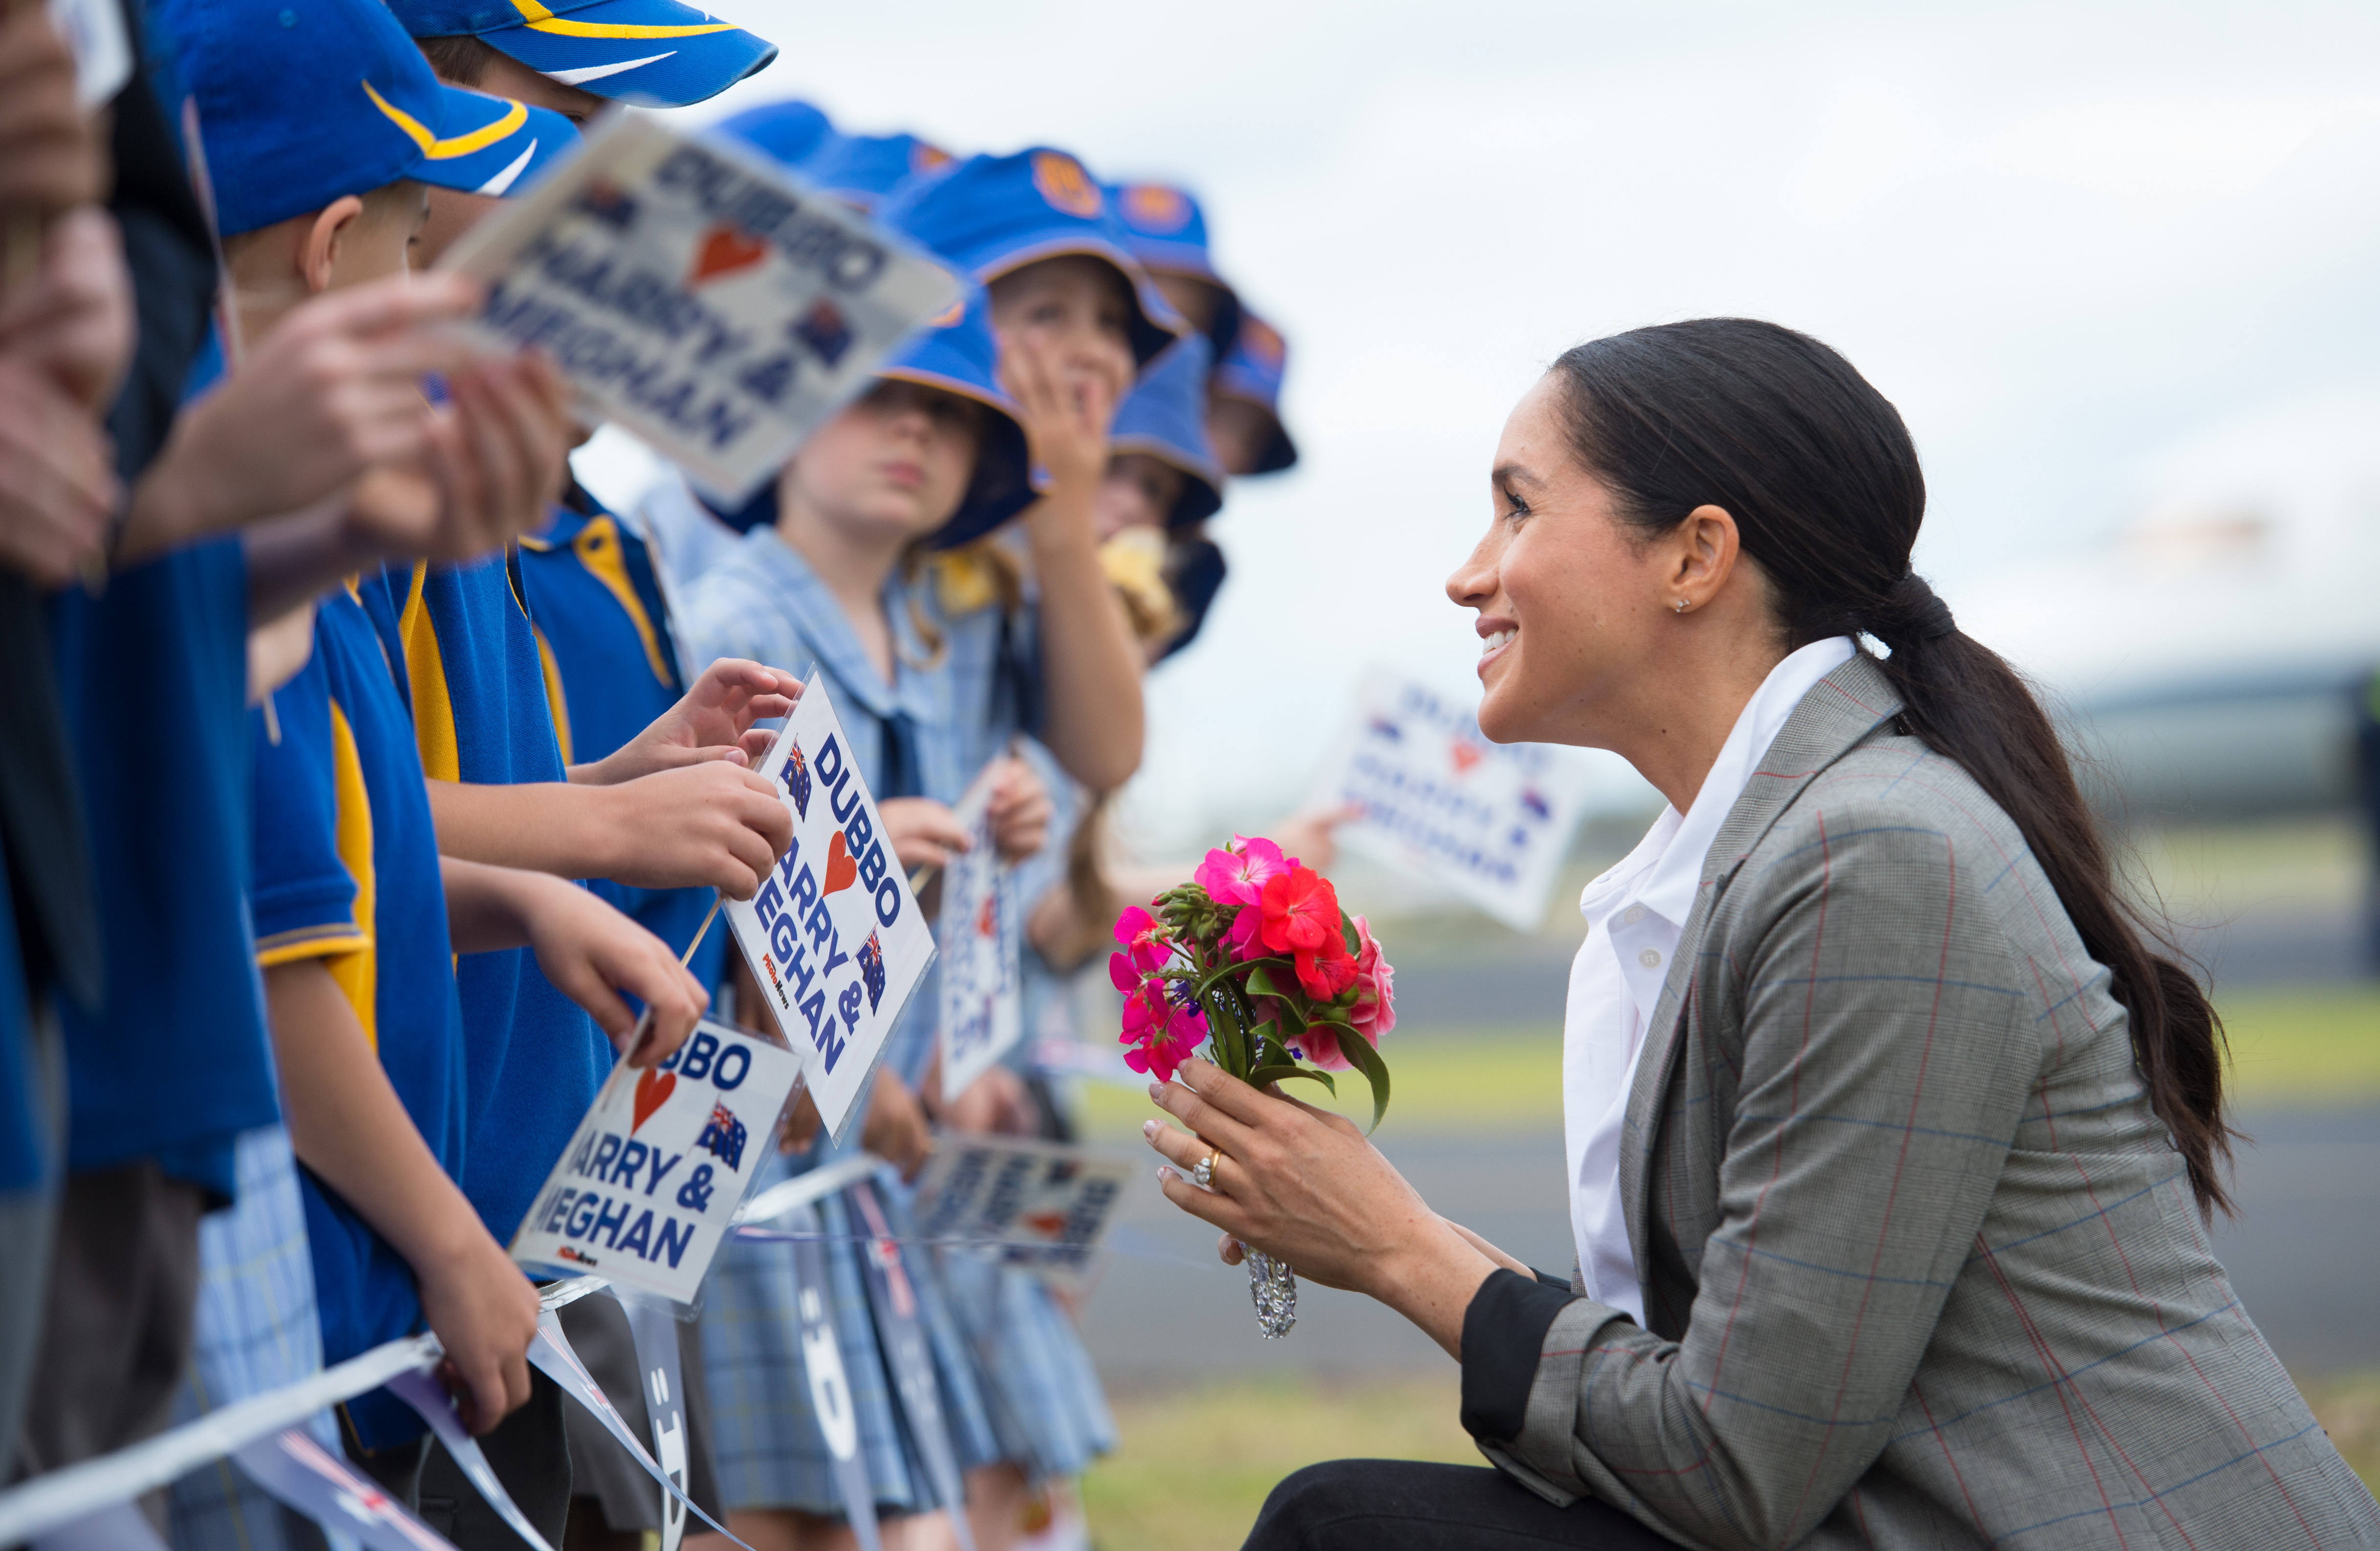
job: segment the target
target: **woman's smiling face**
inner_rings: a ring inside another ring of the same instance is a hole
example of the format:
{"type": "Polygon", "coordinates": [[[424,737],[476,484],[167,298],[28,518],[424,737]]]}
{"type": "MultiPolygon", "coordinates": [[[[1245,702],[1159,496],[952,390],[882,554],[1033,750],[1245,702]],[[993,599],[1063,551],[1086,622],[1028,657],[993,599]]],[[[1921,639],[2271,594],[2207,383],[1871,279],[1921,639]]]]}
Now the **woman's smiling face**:
{"type": "Polygon", "coordinates": [[[1603,747],[1632,685],[1645,683],[1665,623],[1661,583],[1671,560],[1661,545],[1642,543],[1617,516],[1609,488],[1580,466],[1571,448],[1559,382],[1543,377],[1514,408],[1500,440],[1491,474],[1492,516],[1488,532],[1446,586],[1457,605],[1475,609],[1483,648],[1477,669],[1485,691],[1478,716],[1483,732],[1498,742],[1537,741],[1603,747]]]}

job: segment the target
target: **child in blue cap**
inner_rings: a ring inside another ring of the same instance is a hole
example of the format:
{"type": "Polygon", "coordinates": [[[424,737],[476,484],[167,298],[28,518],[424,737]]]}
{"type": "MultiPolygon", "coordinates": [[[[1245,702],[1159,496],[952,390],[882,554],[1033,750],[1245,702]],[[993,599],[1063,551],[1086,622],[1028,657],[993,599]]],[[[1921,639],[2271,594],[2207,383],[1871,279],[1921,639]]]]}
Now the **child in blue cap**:
{"type": "Polygon", "coordinates": [[[1232,346],[1221,357],[1210,380],[1208,429],[1225,471],[1237,478],[1283,471],[1296,464],[1298,453],[1279,413],[1288,346],[1278,329],[1253,312],[1245,311],[1232,346]]]}
{"type": "Polygon", "coordinates": [[[766,67],[777,55],[775,44],[675,0],[392,0],[391,7],[405,29],[423,45],[442,78],[542,102],[522,76],[532,74],[583,96],[647,107],[686,106],[706,100],[766,67]]]}
{"type": "Polygon", "coordinates": [[[1114,186],[1108,191],[1135,256],[1148,272],[1166,299],[1210,344],[1209,364],[1229,348],[1239,328],[1241,307],[1236,292],[1213,265],[1204,211],[1189,190],[1163,182],[1143,182],[1114,186]]]}

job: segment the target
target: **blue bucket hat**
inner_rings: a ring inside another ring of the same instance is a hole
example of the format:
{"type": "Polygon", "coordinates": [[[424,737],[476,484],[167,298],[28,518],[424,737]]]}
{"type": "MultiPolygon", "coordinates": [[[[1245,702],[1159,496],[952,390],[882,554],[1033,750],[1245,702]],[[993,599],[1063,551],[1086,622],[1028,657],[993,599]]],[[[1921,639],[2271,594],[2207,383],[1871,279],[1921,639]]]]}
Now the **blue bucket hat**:
{"type": "Polygon", "coordinates": [[[1188,330],[1131,254],[1128,235],[1116,219],[1100,186],[1072,154],[1050,148],[1034,148],[1007,156],[976,155],[902,187],[877,213],[880,221],[919,242],[983,286],[1042,259],[1085,254],[1110,263],[1124,278],[1135,309],[1128,325],[1135,359],[1145,367],[1188,330]]]}
{"type": "Polygon", "coordinates": [[[1285,369],[1287,344],[1277,329],[1251,311],[1244,311],[1238,336],[1211,376],[1210,388],[1215,395],[1242,399],[1262,408],[1271,417],[1272,434],[1252,473],[1262,474],[1283,470],[1296,464],[1298,453],[1281,419],[1279,402],[1285,369]]]}
{"type": "MultiPolygon", "coordinates": [[[[1015,405],[996,383],[997,344],[990,324],[989,299],[980,287],[969,286],[964,298],[904,345],[878,372],[878,379],[909,382],[970,399],[986,408],[973,475],[960,505],[945,524],[924,542],[929,549],[952,549],[992,531],[1037,500],[1028,442],[1015,405]]],[[[776,482],[771,480],[740,507],[729,507],[697,491],[706,506],[739,533],[777,519],[776,482]]]]}
{"type": "Polygon", "coordinates": [[[774,44],[676,0],[388,0],[406,31],[417,38],[471,35],[556,81],[632,104],[655,107],[682,106],[706,100],[767,66],[779,53],[774,44]]]}
{"type": "Polygon", "coordinates": [[[1213,267],[1202,208],[1187,190],[1167,184],[1150,182],[1111,186],[1107,192],[1135,255],[1152,275],[1187,278],[1213,287],[1218,294],[1215,318],[1207,332],[1215,356],[1228,351],[1237,334],[1242,308],[1234,290],[1213,267]]]}
{"type": "Polygon", "coordinates": [[[412,41],[378,0],[207,0],[171,6],[159,18],[178,45],[181,78],[195,100],[219,229],[225,236],[251,231],[405,179],[489,195],[506,193],[579,140],[576,128],[560,114],[440,83],[412,41]]]}
{"type": "Polygon", "coordinates": [[[829,119],[823,112],[807,102],[787,100],[744,110],[719,122],[712,128],[759,150],[785,165],[799,167],[836,135],[829,119]]]}
{"type": "Polygon", "coordinates": [[[918,176],[929,175],[953,163],[954,158],[942,148],[909,133],[872,136],[838,134],[824,141],[797,168],[816,188],[843,199],[865,212],[872,212],[897,189],[918,176]]]}
{"type": "Polygon", "coordinates": [[[1206,385],[1211,356],[1204,336],[1193,336],[1156,362],[1120,404],[1111,432],[1110,454],[1142,453],[1158,458],[1184,474],[1182,493],[1165,523],[1168,531],[1178,531],[1213,516],[1221,507],[1224,479],[1205,426],[1206,385]]]}

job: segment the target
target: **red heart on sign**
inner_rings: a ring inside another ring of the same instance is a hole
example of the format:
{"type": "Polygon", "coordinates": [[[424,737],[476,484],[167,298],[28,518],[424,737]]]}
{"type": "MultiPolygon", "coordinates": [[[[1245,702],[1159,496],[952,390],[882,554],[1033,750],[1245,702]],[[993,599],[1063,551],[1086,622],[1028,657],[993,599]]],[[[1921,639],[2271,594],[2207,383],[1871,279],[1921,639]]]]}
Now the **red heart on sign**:
{"type": "Polygon", "coordinates": [[[1451,757],[1458,774],[1466,774],[1485,757],[1483,751],[1468,742],[1457,740],[1451,744],[1451,757]]]}
{"type": "Polygon", "coordinates": [[[767,253],[767,241],[724,225],[710,229],[697,252],[693,271],[687,282],[689,288],[759,263],[767,253]]]}
{"type": "Polygon", "coordinates": [[[675,1085],[674,1072],[664,1072],[649,1069],[640,1075],[635,1092],[631,1134],[668,1100],[675,1085]]]}
{"type": "Polygon", "coordinates": [[[844,833],[837,829],[831,837],[822,893],[831,895],[851,885],[857,878],[857,865],[848,851],[844,833]]]}

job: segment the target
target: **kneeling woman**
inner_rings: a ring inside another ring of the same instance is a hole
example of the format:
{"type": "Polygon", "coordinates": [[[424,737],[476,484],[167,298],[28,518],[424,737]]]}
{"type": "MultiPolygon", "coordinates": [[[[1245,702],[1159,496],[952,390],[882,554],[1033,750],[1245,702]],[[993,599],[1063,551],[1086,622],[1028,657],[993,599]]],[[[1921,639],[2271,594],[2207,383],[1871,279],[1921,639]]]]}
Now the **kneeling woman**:
{"type": "Polygon", "coordinates": [[[2049,721],[2006,663],[1963,633],[1908,564],[1925,505],[1915,449],[1895,409],[1832,349],[1768,324],[1717,319],[1638,330],[1569,351],[1512,412],[1495,458],[1491,529],[1447,590],[1477,616],[1488,735],[1616,750],[1670,800],[1641,846],[1585,892],[1588,934],[1572,970],[1562,1065],[1575,1279],[1550,1280],[1434,1214],[1351,1127],[1195,1064],[1158,1096],[1197,1137],[1152,1125],[1152,1141],[1183,1174],[1213,1151],[1213,1195],[1166,1170],[1173,1202],[1319,1282],[1367,1292],[1410,1317],[1462,1363],[1463,1423],[1499,1470],[1348,1460],[1299,1472],[1273,1492],[1251,1546],[2380,1546],[2380,1508],[2342,1462],[2234,1295],[2202,1226],[2225,1202],[2219,1032],[2204,995],[2130,917],[2049,721]]]}

